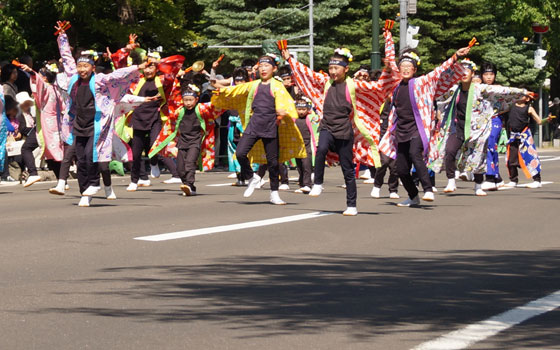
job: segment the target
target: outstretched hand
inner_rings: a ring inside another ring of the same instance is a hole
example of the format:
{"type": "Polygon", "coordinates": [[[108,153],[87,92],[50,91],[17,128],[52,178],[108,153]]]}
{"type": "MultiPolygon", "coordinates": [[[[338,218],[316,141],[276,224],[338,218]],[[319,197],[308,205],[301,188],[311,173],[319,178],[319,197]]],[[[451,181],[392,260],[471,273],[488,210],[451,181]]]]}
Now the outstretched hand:
{"type": "Polygon", "coordinates": [[[58,33],[58,35],[65,33],[66,23],[70,23],[68,22],[59,20],[58,22],[57,20],[57,25],[54,26],[55,30],[56,28],[56,33],[58,33]]]}
{"type": "Polygon", "coordinates": [[[390,60],[388,58],[384,58],[383,61],[384,65],[384,69],[388,72],[392,72],[392,67],[390,63],[390,60]]]}
{"type": "Polygon", "coordinates": [[[287,61],[290,57],[290,53],[288,49],[283,49],[281,53],[283,58],[287,61]]]}
{"type": "Polygon", "coordinates": [[[126,45],[125,50],[129,52],[133,50],[138,47],[139,47],[139,45],[136,41],[138,37],[136,34],[133,33],[129,35],[129,43],[126,45]]]}
{"type": "Polygon", "coordinates": [[[458,57],[459,58],[463,58],[467,56],[470,51],[470,47],[466,47],[459,49],[456,53],[456,54],[458,57]]]}
{"type": "Polygon", "coordinates": [[[161,100],[162,96],[158,93],[157,95],[148,97],[145,98],[145,102],[151,102],[161,100]]]}

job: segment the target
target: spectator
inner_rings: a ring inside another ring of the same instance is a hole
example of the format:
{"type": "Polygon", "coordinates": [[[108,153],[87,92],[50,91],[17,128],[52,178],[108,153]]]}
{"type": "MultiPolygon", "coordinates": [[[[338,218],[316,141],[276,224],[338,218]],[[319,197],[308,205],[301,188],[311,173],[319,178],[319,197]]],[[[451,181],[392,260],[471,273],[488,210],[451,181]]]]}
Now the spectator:
{"type": "Polygon", "coordinates": [[[17,93],[18,93],[18,89],[15,83],[18,77],[18,71],[16,66],[10,63],[8,63],[2,67],[0,74],[0,82],[3,86],[5,96],[10,96],[15,102],[17,93]]]}

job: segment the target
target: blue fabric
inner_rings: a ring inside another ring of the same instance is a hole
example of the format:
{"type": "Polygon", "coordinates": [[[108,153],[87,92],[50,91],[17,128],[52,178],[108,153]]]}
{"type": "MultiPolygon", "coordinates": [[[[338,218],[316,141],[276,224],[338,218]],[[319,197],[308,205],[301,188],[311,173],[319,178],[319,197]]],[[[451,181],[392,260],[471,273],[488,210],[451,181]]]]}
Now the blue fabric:
{"type": "Polygon", "coordinates": [[[487,175],[491,176],[495,176],[499,175],[499,160],[498,143],[501,135],[502,127],[502,121],[500,117],[493,117],[492,120],[492,128],[491,133],[488,139],[487,158],[487,175]]]}
{"type": "Polygon", "coordinates": [[[6,148],[7,138],[8,132],[14,132],[15,130],[6,115],[4,106],[5,106],[4,94],[0,91],[0,98],[2,102],[2,108],[0,120],[0,173],[3,172],[6,158],[6,148]]]}

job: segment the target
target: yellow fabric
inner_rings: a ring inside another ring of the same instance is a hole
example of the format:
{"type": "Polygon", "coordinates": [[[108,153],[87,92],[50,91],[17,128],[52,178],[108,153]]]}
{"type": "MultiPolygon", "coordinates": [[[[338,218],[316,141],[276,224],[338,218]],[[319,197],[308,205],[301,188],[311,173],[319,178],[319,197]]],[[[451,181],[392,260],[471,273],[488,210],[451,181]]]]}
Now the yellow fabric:
{"type": "MultiPolygon", "coordinates": [[[[298,117],[294,102],[290,95],[280,81],[273,79],[271,81],[271,90],[275,98],[276,110],[284,109],[289,115],[282,119],[278,129],[279,145],[279,162],[284,162],[294,158],[306,158],[305,144],[301,135],[293,120],[298,117]]],[[[251,82],[220,89],[219,93],[212,96],[212,104],[217,108],[232,110],[237,110],[240,116],[242,124],[245,125],[246,111],[247,102],[249,95],[249,91],[253,91],[261,81],[257,80],[251,82]]],[[[263,142],[259,140],[248,155],[252,163],[267,164],[263,142]]]]}

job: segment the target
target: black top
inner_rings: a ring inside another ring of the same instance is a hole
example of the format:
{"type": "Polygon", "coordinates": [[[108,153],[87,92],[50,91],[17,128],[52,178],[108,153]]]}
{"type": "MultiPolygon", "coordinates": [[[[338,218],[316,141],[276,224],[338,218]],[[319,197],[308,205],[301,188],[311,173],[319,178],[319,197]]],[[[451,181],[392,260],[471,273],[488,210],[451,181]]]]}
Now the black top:
{"type": "Polygon", "coordinates": [[[396,110],[397,117],[396,132],[396,138],[398,143],[407,142],[416,137],[419,137],[419,133],[412,107],[409,91],[409,87],[408,82],[402,81],[399,86],[394,103],[396,110]]]}
{"type": "Polygon", "coordinates": [[[523,107],[520,107],[514,104],[511,108],[509,112],[509,126],[511,132],[522,132],[525,128],[529,126],[530,117],[528,112],[530,105],[527,105],[523,107]]]}
{"type": "Polygon", "coordinates": [[[276,123],[277,119],[275,99],[271,92],[271,88],[270,84],[261,84],[257,88],[257,93],[253,100],[252,107],[253,113],[245,130],[245,134],[266,138],[277,138],[277,127],[276,123]]]}
{"type": "Polygon", "coordinates": [[[320,125],[320,130],[327,130],[337,139],[349,140],[353,138],[353,133],[352,124],[349,117],[353,109],[352,103],[347,100],[347,86],[346,82],[338,83],[333,82],[326,94],[323,109],[323,118],[320,125]]]}
{"type": "Polygon", "coordinates": [[[468,96],[469,90],[465,91],[461,90],[459,93],[459,100],[456,106],[455,124],[456,126],[456,134],[459,139],[462,140],[464,139],[465,119],[468,96]]]}
{"type": "Polygon", "coordinates": [[[78,85],[76,97],[74,102],[76,109],[76,115],[73,122],[73,132],[74,136],[79,136],[86,137],[93,136],[94,132],[95,104],[95,100],[89,86],[91,75],[89,80],[78,79],[77,83],[78,85]]]}
{"type": "Polygon", "coordinates": [[[20,111],[17,116],[17,121],[18,119],[19,126],[17,131],[23,135],[21,136],[28,136],[33,132],[35,132],[35,125],[31,126],[27,125],[27,121],[23,113],[23,112],[20,111]]]}
{"type": "MultiPolygon", "coordinates": [[[[146,102],[135,108],[132,117],[132,128],[136,130],[146,131],[151,130],[155,123],[160,122],[160,101],[156,101],[146,102]]],[[[139,91],[138,96],[147,97],[156,96],[159,92],[154,79],[146,80],[146,81],[139,91]]]]}
{"type": "Polygon", "coordinates": [[[388,124],[390,111],[391,109],[391,105],[389,101],[387,101],[384,105],[383,109],[380,115],[380,137],[382,138],[385,134],[388,128],[388,124]]]}
{"type": "Polygon", "coordinates": [[[179,132],[179,136],[177,146],[180,149],[186,149],[190,148],[194,146],[200,146],[201,141],[202,137],[202,130],[200,122],[197,116],[194,108],[190,110],[185,109],[184,115],[178,127],[179,132]]]}
{"type": "Polygon", "coordinates": [[[308,144],[311,139],[311,133],[307,125],[307,118],[305,117],[298,117],[300,118],[296,119],[295,123],[300,132],[305,144],[308,144]]]}

